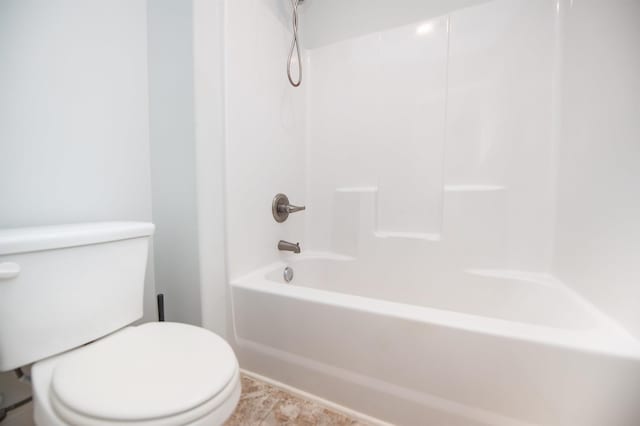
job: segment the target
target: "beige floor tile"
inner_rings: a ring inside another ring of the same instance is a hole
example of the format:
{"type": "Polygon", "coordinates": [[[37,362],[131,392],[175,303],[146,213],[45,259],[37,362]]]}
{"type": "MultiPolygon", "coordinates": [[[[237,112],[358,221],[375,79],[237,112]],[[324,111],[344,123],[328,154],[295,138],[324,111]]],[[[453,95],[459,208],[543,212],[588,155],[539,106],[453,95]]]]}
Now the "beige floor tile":
{"type": "Polygon", "coordinates": [[[313,402],[302,399],[264,383],[245,376],[242,377],[242,395],[235,413],[227,422],[226,426],[339,426],[364,426],[364,424],[356,421],[344,415],[325,408],[313,402]]]}

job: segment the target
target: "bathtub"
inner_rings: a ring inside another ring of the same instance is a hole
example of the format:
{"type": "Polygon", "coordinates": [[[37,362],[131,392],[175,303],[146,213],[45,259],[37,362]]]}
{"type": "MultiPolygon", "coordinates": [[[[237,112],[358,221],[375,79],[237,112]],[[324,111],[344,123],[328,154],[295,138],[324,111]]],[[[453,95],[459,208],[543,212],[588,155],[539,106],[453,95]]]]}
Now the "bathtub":
{"type": "Polygon", "coordinates": [[[234,342],[243,367],[392,424],[449,426],[454,425],[489,425],[640,426],[640,344],[620,327],[552,276],[501,270],[470,270],[429,279],[410,270],[385,269],[383,265],[362,265],[353,258],[326,253],[314,253],[290,257],[231,281],[234,342]],[[285,282],[282,272],[287,265],[295,271],[292,282],[285,282]]]}

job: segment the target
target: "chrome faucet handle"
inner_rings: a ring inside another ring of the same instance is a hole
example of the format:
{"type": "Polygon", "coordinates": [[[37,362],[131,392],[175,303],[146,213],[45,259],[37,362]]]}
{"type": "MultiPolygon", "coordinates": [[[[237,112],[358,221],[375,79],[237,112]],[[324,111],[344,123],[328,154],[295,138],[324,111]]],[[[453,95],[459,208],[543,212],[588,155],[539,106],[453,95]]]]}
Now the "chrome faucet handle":
{"type": "Polygon", "coordinates": [[[272,214],[275,220],[279,223],[283,222],[288,218],[289,214],[301,211],[306,210],[306,206],[299,206],[291,205],[288,198],[285,194],[279,193],[274,198],[272,204],[272,214]]]}

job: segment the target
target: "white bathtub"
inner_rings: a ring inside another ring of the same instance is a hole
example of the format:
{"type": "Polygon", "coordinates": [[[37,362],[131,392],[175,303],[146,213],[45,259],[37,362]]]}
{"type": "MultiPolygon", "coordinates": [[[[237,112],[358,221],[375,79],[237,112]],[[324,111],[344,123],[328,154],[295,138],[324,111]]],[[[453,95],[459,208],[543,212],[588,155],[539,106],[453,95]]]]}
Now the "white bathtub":
{"type": "Polygon", "coordinates": [[[232,282],[233,315],[236,347],[244,367],[388,422],[411,425],[489,425],[640,426],[640,344],[616,324],[590,306],[553,277],[498,270],[476,270],[437,280],[415,280],[424,274],[361,265],[346,256],[303,254],[289,261],[273,264],[232,282]],[[294,268],[294,280],[285,284],[282,274],[285,265],[294,268]]]}

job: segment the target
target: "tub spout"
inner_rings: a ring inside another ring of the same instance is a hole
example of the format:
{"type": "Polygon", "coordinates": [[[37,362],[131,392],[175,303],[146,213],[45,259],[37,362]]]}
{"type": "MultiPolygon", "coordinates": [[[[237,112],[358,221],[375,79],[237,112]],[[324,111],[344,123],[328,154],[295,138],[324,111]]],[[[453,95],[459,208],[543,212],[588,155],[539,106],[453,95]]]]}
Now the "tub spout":
{"type": "Polygon", "coordinates": [[[301,252],[300,245],[299,243],[293,243],[282,240],[280,240],[277,245],[278,249],[278,250],[285,251],[290,251],[294,253],[299,253],[301,252]]]}

